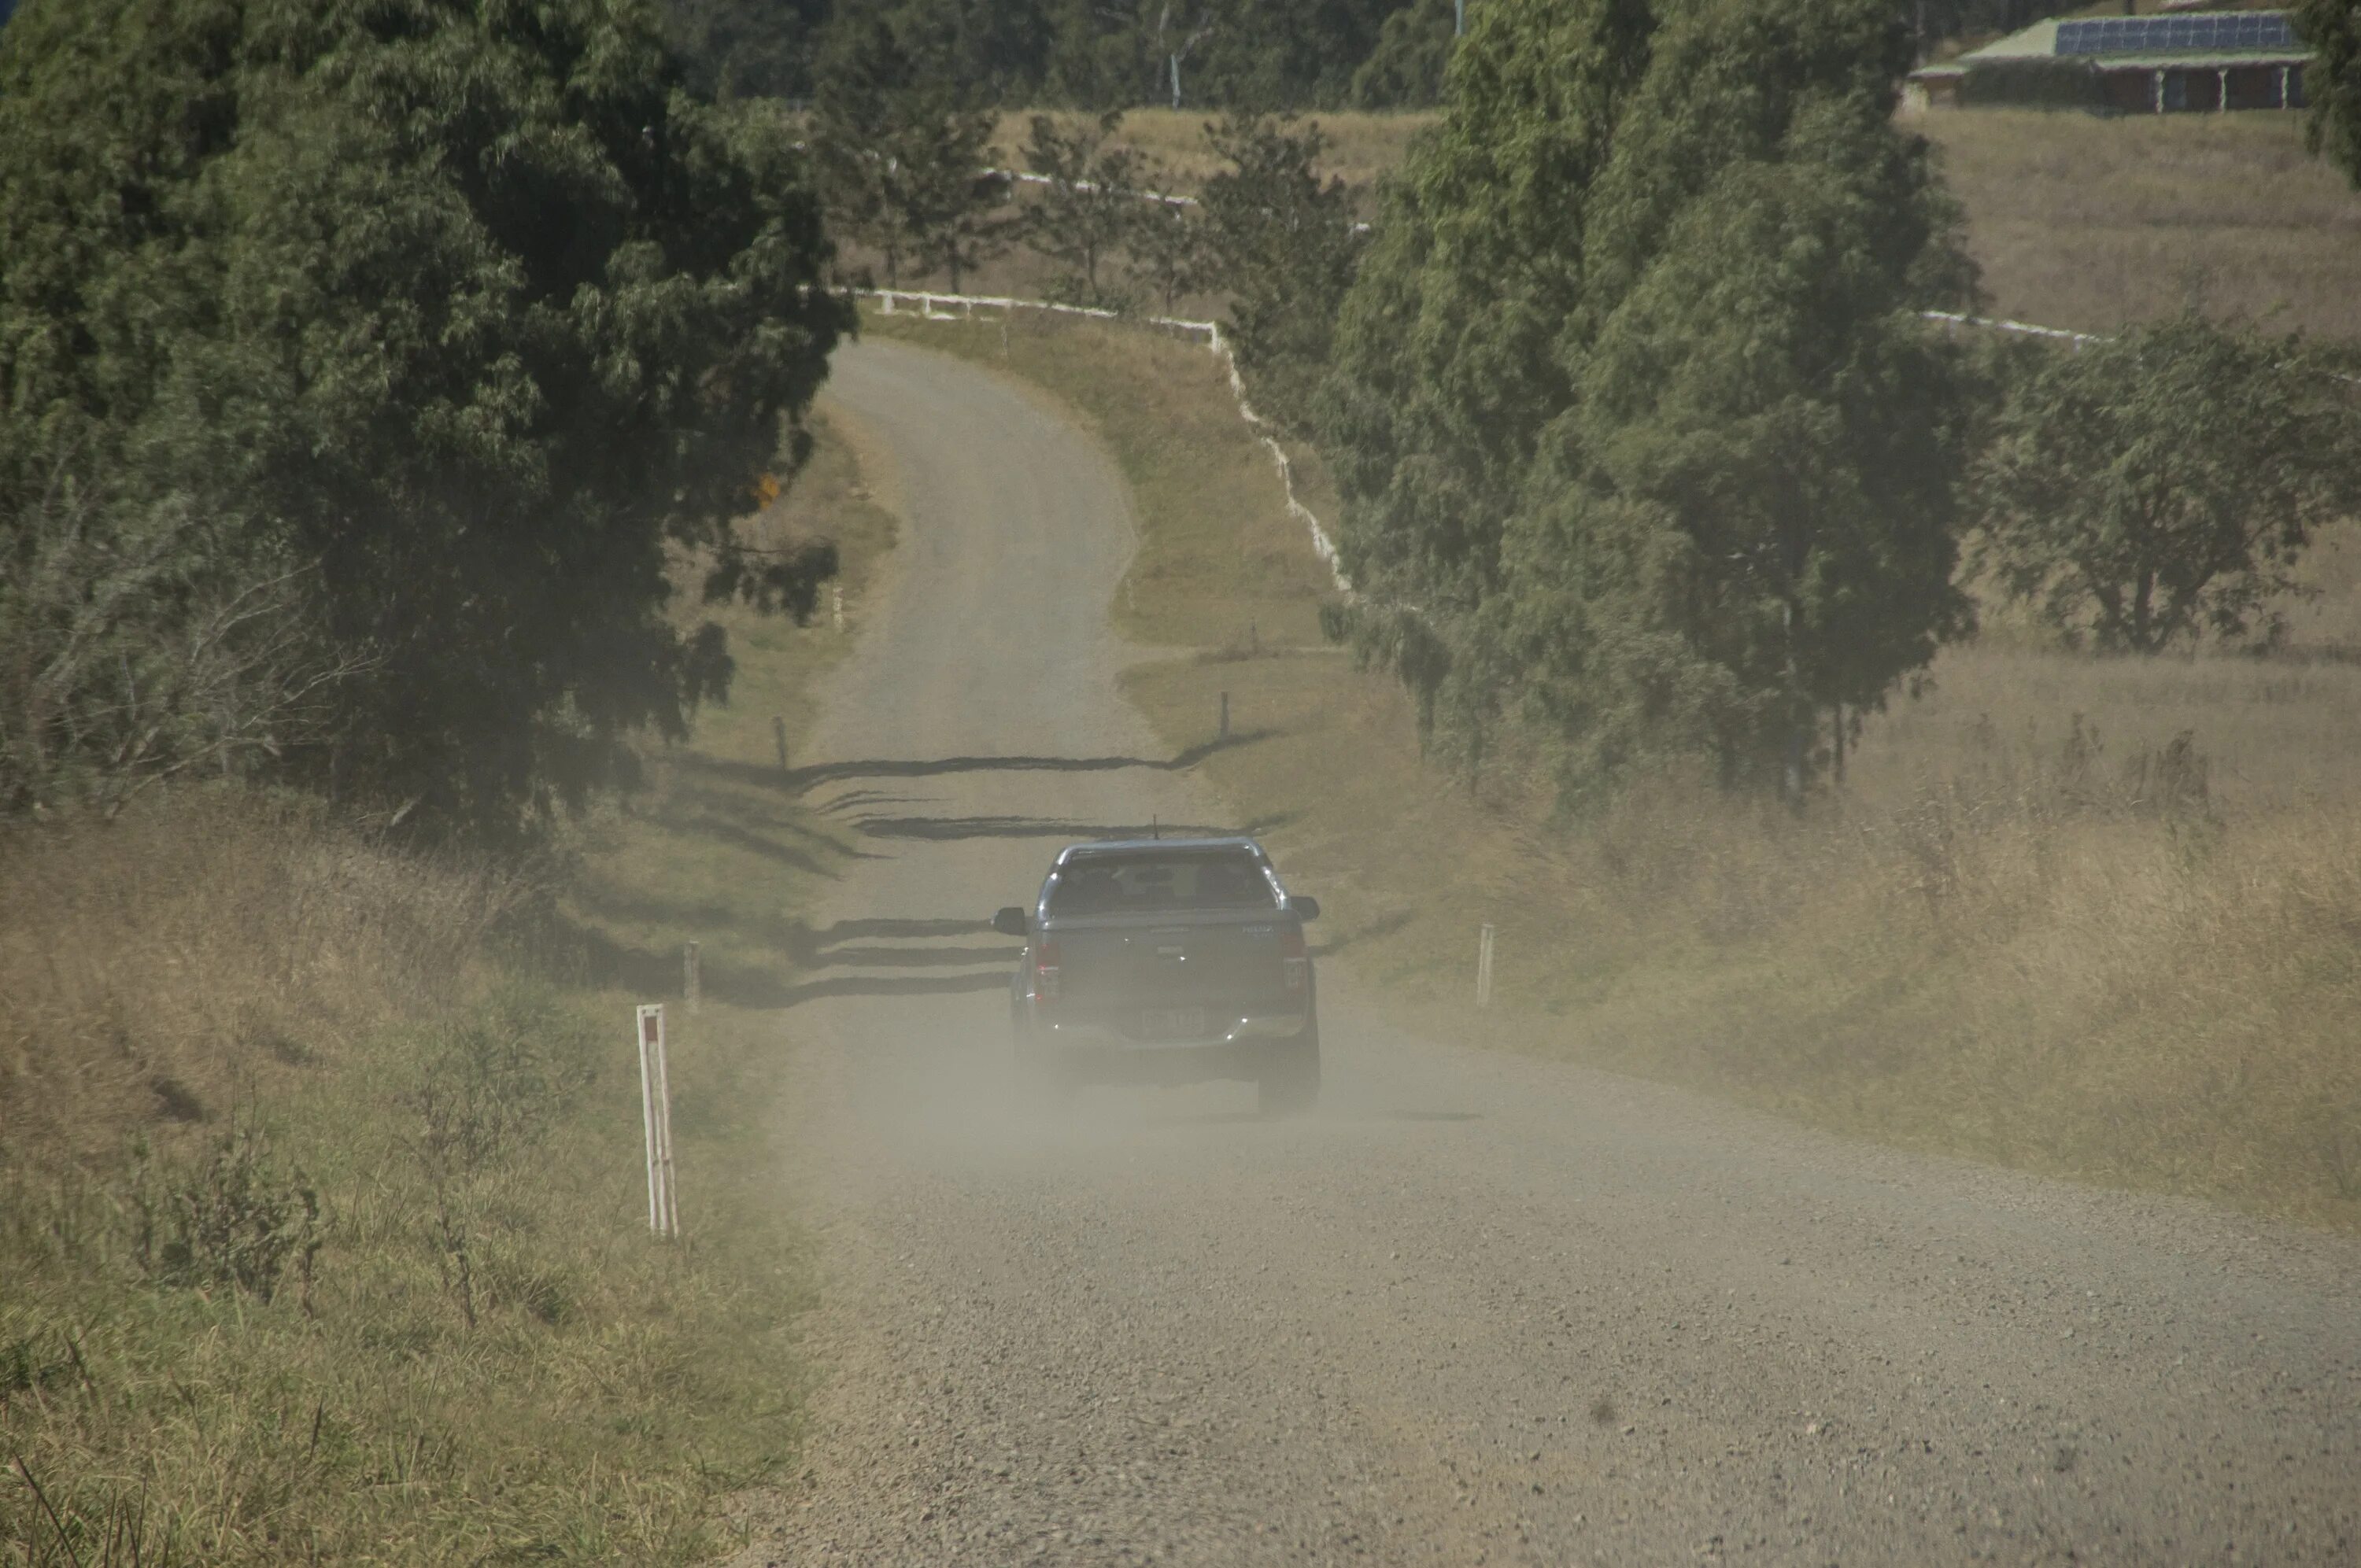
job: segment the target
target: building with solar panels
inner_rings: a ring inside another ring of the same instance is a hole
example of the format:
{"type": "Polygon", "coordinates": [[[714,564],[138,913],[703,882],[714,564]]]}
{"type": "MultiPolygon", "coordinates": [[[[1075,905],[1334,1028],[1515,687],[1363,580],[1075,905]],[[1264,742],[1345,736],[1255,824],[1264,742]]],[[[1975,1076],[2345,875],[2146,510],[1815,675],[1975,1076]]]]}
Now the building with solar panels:
{"type": "Polygon", "coordinates": [[[2302,108],[2304,68],[2311,55],[2284,11],[2257,10],[2050,19],[1948,62],[1911,73],[1913,94],[1922,104],[2004,104],[2073,107],[2116,114],[2302,108]]]}

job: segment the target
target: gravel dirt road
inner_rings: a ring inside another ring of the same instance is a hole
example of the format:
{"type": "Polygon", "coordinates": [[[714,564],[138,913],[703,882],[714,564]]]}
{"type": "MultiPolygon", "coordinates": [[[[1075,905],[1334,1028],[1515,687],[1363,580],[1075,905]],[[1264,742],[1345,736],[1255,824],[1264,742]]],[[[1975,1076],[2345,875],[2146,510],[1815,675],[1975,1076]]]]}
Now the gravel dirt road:
{"type": "Polygon", "coordinates": [[[876,342],[842,352],[829,397],[889,455],[904,533],[893,580],[838,676],[796,785],[853,830],[865,851],[819,918],[827,965],[782,1015],[796,1087],[784,1138],[823,1243],[816,1421],[803,1471],[755,1506],[750,1563],[2303,1563],[2361,1562],[2361,1245],[2188,1203],[2096,1190],[1845,1143],[1659,1086],[1401,1035],[1337,966],[1323,974],[1328,1091],[1310,1119],[1259,1122],[1248,1087],[1085,1092],[1069,1115],[1030,1110],[1009,1090],[1004,982],[1013,946],[983,924],[995,905],[1026,901],[1058,845],[1143,824],[1235,826],[1125,704],[1113,677],[1128,658],[1105,619],[1133,541],[1122,482],[1101,452],[1027,390],[951,358],[876,342]]]}

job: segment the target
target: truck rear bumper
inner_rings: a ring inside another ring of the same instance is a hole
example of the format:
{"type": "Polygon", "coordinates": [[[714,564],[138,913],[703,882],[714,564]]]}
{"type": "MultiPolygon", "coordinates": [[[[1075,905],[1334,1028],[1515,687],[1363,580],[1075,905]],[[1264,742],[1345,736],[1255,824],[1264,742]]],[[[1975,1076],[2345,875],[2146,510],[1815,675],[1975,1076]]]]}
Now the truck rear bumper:
{"type": "Polygon", "coordinates": [[[1289,1013],[1230,1020],[1220,1033],[1182,1040],[1142,1040],[1102,1021],[1065,1020],[1041,1027],[1035,1037],[1041,1058],[1064,1076],[1085,1082],[1180,1084],[1226,1079],[1257,1080],[1268,1069],[1273,1060],[1317,1041],[1316,1019],[1312,1014],[1289,1013]]]}

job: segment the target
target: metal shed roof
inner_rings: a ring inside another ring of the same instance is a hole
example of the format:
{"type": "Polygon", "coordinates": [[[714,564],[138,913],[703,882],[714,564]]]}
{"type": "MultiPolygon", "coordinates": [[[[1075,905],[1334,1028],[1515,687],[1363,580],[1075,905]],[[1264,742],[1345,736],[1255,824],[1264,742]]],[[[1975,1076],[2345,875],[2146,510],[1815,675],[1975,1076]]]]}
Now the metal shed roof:
{"type": "Polygon", "coordinates": [[[2066,19],[2057,24],[2055,49],[2061,57],[2199,51],[2208,52],[2304,51],[2285,12],[2213,12],[2177,15],[2066,19]]]}
{"type": "Polygon", "coordinates": [[[2116,67],[2213,64],[2224,66],[2295,63],[2308,59],[2311,51],[2295,34],[2288,13],[2280,11],[2187,13],[2169,16],[2052,18],[1961,56],[1955,63],[1962,68],[2009,60],[2053,59],[2116,67]]]}

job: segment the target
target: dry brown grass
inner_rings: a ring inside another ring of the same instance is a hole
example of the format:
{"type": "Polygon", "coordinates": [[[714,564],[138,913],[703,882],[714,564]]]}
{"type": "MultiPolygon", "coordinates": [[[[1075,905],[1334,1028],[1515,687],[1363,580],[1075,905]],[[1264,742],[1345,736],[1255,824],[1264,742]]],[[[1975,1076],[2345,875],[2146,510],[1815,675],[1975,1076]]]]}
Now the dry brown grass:
{"type": "MultiPolygon", "coordinates": [[[[2328,657],[2361,621],[2351,536],[2336,534],[2307,566],[2319,598],[2301,605],[2289,653],[2104,661],[2051,650],[2008,628],[1938,660],[1930,692],[1870,722],[1842,788],[1798,817],[1669,774],[1596,819],[1555,824],[1546,785],[1511,770],[1471,786],[1425,766],[1400,688],[1324,651],[1292,644],[1247,659],[1228,633],[1201,637],[1197,652],[1136,671],[1127,687],[1175,751],[1207,742],[1218,689],[1250,742],[1214,751],[1202,766],[1241,815],[1277,823],[1266,835],[1294,882],[1323,895],[1329,951],[1426,1028],[1680,1080],[1867,1136],[2121,1183],[2202,1193],[2343,1224],[2361,1223],[2361,1064],[2350,1025],[2361,990],[2361,668],[2328,657]],[[1478,925],[1499,927],[1499,1008],[1478,1020],[1467,1008],[1478,925]]],[[[1171,464],[1159,444],[1183,386],[1161,381],[1157,355],[1016,323],[1008,356],[968,329],[913,328],[940,345],[1002,363],[1091,410],[1141,500],[1145,557],[1167,557],[1170,580],[1209,582],[1235,572],[1224,532],[1237,499],[1202,466],[1171,464]],[[1126,398],[1168,411],[1135,421],[1105,411],[1126,398]]],[[[1275,532],[1262,583],[1244,582],[1242,601],[1317,573],[1305,544],[1275,532]]],[[[1235,448],[1236,484],[1276,491],[1261,462],[1235,448]]],[[[1196,620],[1118,610],[1169,638],[1196,620]]]]}
{"type": "Polygon", "coordinates": [[[1943,172],[1969,214],[1969,239],[1997,314],[2095,333],[2170,313],[2191,301],[2209,313],[2243,315],[2272,326],[2361,340],[2361,198],[2333,168],[2303,152],[2301,115],[2267,112],[2103,118],[2075,113],[1977,110],[1928,112],[1907,122],[1938,147],[1943,172]]]}
{"type": "Polygon", "coordinates": [[[231,789],[156,792],[117,818],[14,824],[0,839],[0,1556],[33,1567],[345,1562],[708,1561],[727,1545],[723,1505],[792,1453],[801,1381],[787,1327],[808,1296],[770,1146],[783,971],[793,968],[800,905],[848,852],[781,787],[771,761],[774,716],[802,734],[810,677],[849,644],[893,533],[862,481],[855,433],[822,424],[819,457],[759,531],[773,541],[826,531],[845,552],[848,627],[796,628],[734,612],[738,699],[656,760],[656,787],[573,828],[541,872],[407,855],[307,806],[231,789]],[[706,945],[706,1006],[693,1021],[673,1010],[671,1068],[686,1243],[666,1246],[647,1234],[631,1004],[679,995],[681,943],[706,945]]]}
{"type": "MultiPolygon", "coordinates": [[[[1936,143],[1945,174],[1967,212],[1970,242],[1996,314],[2071,329],[2101,332],[2173,313],[2193,300],[2211,313],[2243,315],[2271,326],[2361,340],[2361,199],[2334,169],[2302,151],[2301,115],[2263,112],[2114,118],[2025,109],[1928,112],[1905,122],[1936,143]]],[[[1324,170],[1363,188],[1402,163],[1412,137],[1436,122],[1432,113],[1312,115],[1334,139],[1324,170]]],[[[1126,116],[1121,137],[1175,171],[1177,188],[1193,192],[1218,166],[1202,139],[1205,115],[1142,109],[1126,116]]],[[[1020,251],[994,263],[971,285],[973,292],[1038,295],[1049,274],[1038,260],[1020,251]]],[[[1006,167],[1019,167],[1029,114],[1003,115],[994,154],[1006,167]]],[[[1191,300],[1184,313],[1212,313],[1219,301],[1191,300]]]]}
{"type": "MultiPolygon", "coordinates": [[[[1366,186],[1403,162],[1411,138],[1436,121],[1434,114],[1342,111],[1305,113],[1300,123],[1318,126],[1329,144],[1319,166],[1323,174],[1336,177],[1354,186],[1366,186]]],[[[1176,192],[1193,194],[1222,166],[1208,146],[1203,128],[1217,116],[1167,109],[1134,109],[1126,114],[1116,140],[1143,152],[1173,174],[1176,192]]],[[[1033,110],[1003,113],[993,139],[994,162],[1021,170],[1033,110]]],[[[1050,117],[1070,127],[1085,117],[1070,111],[1049,111],[1050,117]]]]}
{"type": "MultiPolygon", "coordinates": [[[[1872,1137],[2136,1185],[2211,1193],[2347,1223],[2361,1221],[2361,1075],[2347,1022],[2361,995],[2361,813],[2351,789],[2254,789],[2244,801],[2174,795],[2164,748],[2103,732],[2136,726],[2108,705],[2113,673],[2060,656],[1967,652],[1943,672],[1959,679],[1872,736],[1848,788],[1799,819],[1667,776],[1592,822],[1552,828],[1542,791],[1499,780],[1477,791],[1421,765],[1407,701],[1389,682],[1312,658],[1156,665],[1137,676],[1133,693],[1175,747],[1204,742],[1210,687],[1230,691],[1234,722],[1264,739],[1214,755],[1206,766],[1234,803],[1285,823],[1268,836],[1290,873],[1336,911],[1331,948],[1438,1034],[1466,1032],[1477,926],[1499,927],[1499,1009],[1479,1025],[1490,1041],[1675,1080],[1872,1137]],[[1956,688],[1980,698],[2056,690],[2067,705],[1961,711],[1956,688]],[[2095,756],[2070,741],[2075,710],[2103,731],[2095,756]],[[1945,734],[1941,746],[1914,748],[1891,732],[1905,722],[1945,734]]],[[[2316,749],[2291,725],[2245,767],[2331,775],[2341,738],[2316,749]]],[[[2233,718],[2235,685],[2214,699],[2201,684],[2173,694],[2177,721],[2233,718]]]]}
{"type": "Polygon", "coordinates": [[[225,1116],[238,1104],[277,1095],[312,1069],[344,1058],[377,1030],[458,1001],[485,936],[522,891],[518,876],[486,864],[434,864],[327,825],[313,804],[203,788],[143,798],[114,819],[86,817],[0,828],[0,862],[8,868],[0,905],[0,994],[10,998],[0,1074],[0,1165],[112,1153],[132,1129],[162,1134],[225,1116]]]}

